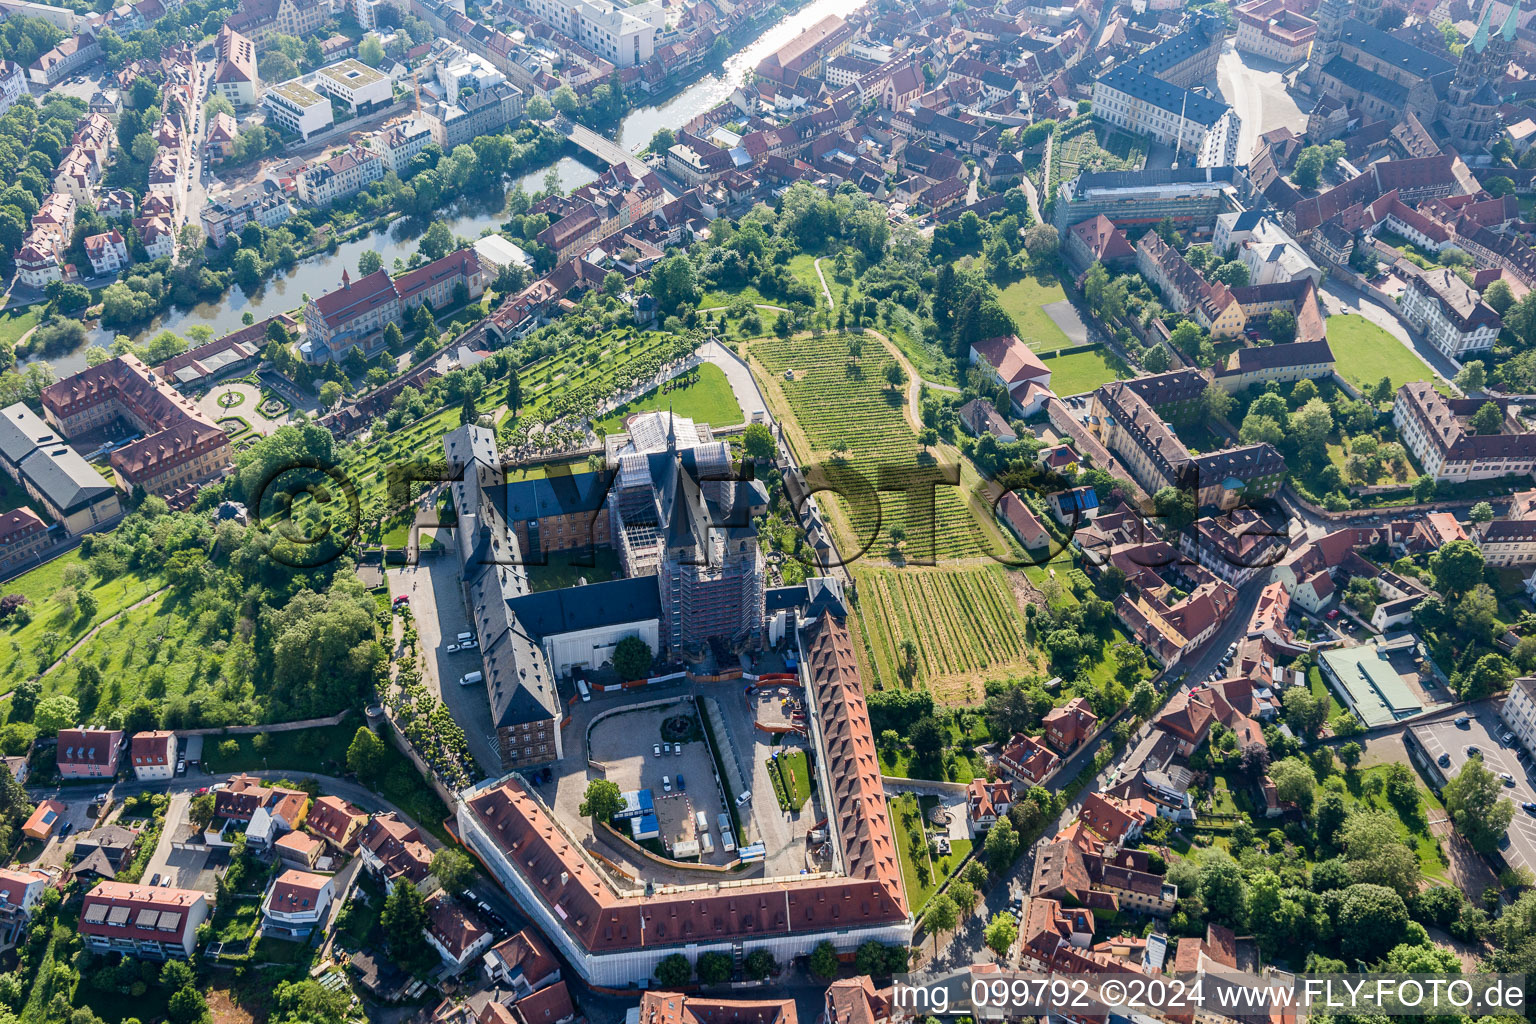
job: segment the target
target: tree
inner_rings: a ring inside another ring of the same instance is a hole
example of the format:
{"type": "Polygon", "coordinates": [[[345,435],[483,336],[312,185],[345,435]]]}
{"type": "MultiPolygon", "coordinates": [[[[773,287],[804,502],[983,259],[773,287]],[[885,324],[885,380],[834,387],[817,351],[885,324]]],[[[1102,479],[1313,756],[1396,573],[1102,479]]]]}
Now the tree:
{"type": "Polygon", "coordinates": [[[1285,309],[1277,309],[1270,313],[1268,320],[1268,327],[1271,340],[1276,344],[1288,344],[1295,340],[1297,329],[1297,323],[1294,313],[1285,309]]]}
{"type": "Polygon", "coordinates": [[[1189,490],[1168,485],[1155,492],[1153,499],[1155,515],[1162,520],[1166,529],[1173,531],[1180,531],[1192,525],[1196,518],[1198,510],[1195,497],[1189,490]]]}
{"type": "Polygon", "coordinates": [[[624,797],[617,784],[607,779],[595,779],[588,783],[579,812],[584,816],[590,817],[599,822],[607,822],[617,813],[625,807],[624,797]]]}
{"type": "Polygon", "coordinates": [[[385,58],[384,49],[377,35],[370,32],[363,37],[358,46],[358,59],[370,67],[377,68],[382,64],[385,58]]]}
{"type": "Polygon", "coordinates": [[[829,981],[837,977],[839,963],[835,947],[828,941],[822,941],[813,950],[808,959],[808,968],[813,976],[825,981],[829,981]]]}
{"type": "Polygon", "coordinates": [[[1466,838],[1479,853],[1489,854],[1495,851],[1500,838],[1508,828],[1514,812],[1513,803],[1502,796],[1502,783],[1483,763],[1479,756],[1467,760],[1460,772],[1446,783],[1442,795],[1444,804],[1457,832],[1466,838]]]}
{"type": "Polygon", "coordinates": [[[358,264],[359,275],[366,276],[376,272],[382,268],[382,256],[376,249],[366,249],[359,255],[358,264]]]}
{"type": "Polygon", "coordinates": [[[1309,400],[1290,417],[1291,432],[1303,449],[1322,451],[1334,426],[1332,409],[1321,397],[1314,397],[1309,400]]]}
{"type": "Polygon", "coordinates": [[[1474,434],[1487,435],[1492,435],[1500,433],[1503,425],[1504,417],[1498,405],[1490,401],[1483,404],[1471,418],[1469,424],[1474,434]]]}
{"type": "Polygon", "coordinates": [[[402,970],[412,975],[423,976],[439,963],[438,956],[426,940],[425,934],[428,918],[420,893],[413,884],[400,884],[392,887],[386,900],[380,920],[387,957],[402,970]]]}
{"type": "Polygon", "coordinates": [[[986,928],[984,934],[984,942],[1000,958],[1005,957],[1018,937],[1017,922],[1011,913],[1004,911],[996,914],[986,928]]]}
{"type": "Polygon", "coordinates": [[[1341,952],[1350,959],[1374,960],[1401,942],[1406,934],[1409,919],[1405,902],[1396,892],[1383,886],[1357,882],[1345,889],[1340,900],[1336,933],[1339,937],[1341,952]]]}
{"type": "Polygon", "coordinates": [[[1430,570],[1435,579],[1437,588],[1448,597],[1462,594],[1482,580],[1484,569],[1484,556],[1476,544],[1469,540],[1453,540],[1439,548],[1430,558],[1430,570]]]}
{"type": "Polygon", "coordinates": [[[1499,175],[1491,177],[1483,182],[1483,187],[1493,198],[1501,198],[1512,193],[1515,188],[1514,182],[1507,176],[1499,175]]]}
{"type": "Polygon", "coordinates": [[[1059,247],[1059,233],[1054,226],[1047,224],[1035,224],[1025,231],[1025,246],[1032,258],[1037,262],[1044,262],[1054,258],[1059,247]]]}
{"type": "Polygon", "coordinates": [[[190,822],[200,831],[205,828],[211,822],[215,808],[216,794],[210,791],[193,797],[189,804],[188,815],[190,822]]]}
{"type": "Polygon", "coordinates": [[[344,395],[342,386],[334,380],[328,380],[319,388],[318,399],[321,408],[329,410],[333,408],[340,402],[344,395]]]}
{"type": "Polygon", "coordinates": [[[775,454],[776,446],[771,430],[766,424],[754,423],[748,426],[742,436],[743,451],[750,457],[756,460],[771,460],[775,454]]]}
{"type": "Polygon", "coordinates": [[[699,981],[704,984],[722,984],[729,981],[734,971],[733,959],[727,954],[718,952],[705,952],[699,958],[696,965],[696,971],[699,981]]]}
{"type": "Polygon", "coordinates": [[[664,988],[674,988],[687,984],[692,977],[693,969],[686,957],[679,953],[675,953],[667,956],[657,963],[655,974],[656,979],[664,988]]]}
{"type": "Polygon", "coordinates": [[[542,122],[548,120],[554,116],[554,110],[549,101],[540,96],[532,96],[526,106],[526,115],[530,120],[542,122]]]}
{"type": "Polygon", "coordinates": [[[888,387],[894,390],[904,385],[907,380],[907,375],[904,369],[899,363],[892,361],[885,368],[884,375],[888,387]]]}
{"type": "Polygon", "coordinates": [[[431,859],[431,872],[445,889],[452,893],[462,893],[467,889],[474,873],[474,866],[468,855],[456,847],[448,846],[437,851],[431,859]]]}
{"type": "Polygon", "coordinates": [[[638,636],[628,636],[619,641],[614,650],[612,662],[615,671],[626,681],[636,680],[645,678],[651,667],[654,655],[648,644],[638,636]]]}
{"type": "Polygon", "coordinates": [[[79,722],[79,706],[75,698],[66,694],[57,693],[39,700],[32,720],[40,736],[55,736],[60,729],[72,726],[79,722]]]}
{"type": "Polygon", "coordinates": [[[947,894],[941,893],[930,900],[924,915],[924,923],[933,932],[936,950],[939,933],[953,931],[958,921],[958,909],[953,901],[947,894]]]}
{"type": "Polygon", "coordinates": [[[988,831],[984,847],[986,858],[993,872],[1000,874],[1012,864],[1018,853],[1020,843],[1018,835],[1010,821],[1001,817],[988,831]]]}
{"type": "Polygon", "coordinates": [[[1306,761],[1298,757],[1287,757],[1271,765],[1269,771],[1270,778],[1274,781],[1278,799],[1284,803],[1294,804],[1305,812],[1311,812],[1316,786],[1316,778],[1312,768],[1306,761]]]}
{"type": "Polygon", "coordinates": [[[1463,392],[1482,391],[1486,385],[1486,372],[1484,363],[1480,360],[1470,360],[1462,365],[1460,371],[1456,374],[1455,383],[1463,392]]]}
{"type": "Polygon", "coordinates": [[[1484,302],[1486,303],[1502,316],[1514,305],[1515,300],[1509,285],[1501,278],[1491,283],[1485,290],[1482,297],[1484,302]]]}
{"type": "Polygon", "coordinates": [[[772,953],[764,949],[758,949],[747,955],[744,964],[745,973],[749,979],[759,981],[764,980],[777,972],[779,966],[772,953]]]}
{"type": "Polygon", "coordinates": [[[1144,718],[1149,715],[1155,704],[1156,698],[1156,691],[1149,679],[1143,679],[1136,684],[1131,697],[1131,710],[1133,715],[1138,718],[1144,718]]]}
{"type": "Polygon", "coordinates": [[[1165,348],[1160,345],[1153,345],[1147,349],[1142,358],[1143,366],[1148,372],[1156,374],[1166,372],[1171,365],[1169,356],[1165,348]]]}
{"type": "Polygon", "coordinates": [[[208,1009],[204,996],[195,988],[189,985],[174,992],[167,1003],[167,1018],[174,1024],[195,1024],[206,1019],[208,1015],[208,1009]]]}
{"type": "Polygon", "coordinates": [[[974,911],[978,901],[978,895],[975,888],[970,882],[963,879],[956,879],[949,884],[947,891],[961,915],[968,915],[974,911]]]}
{"type": "Polygon", "coordinates": [[[1351,741],[1344,744],[1338,751],[1339,758],[1346,768],[1352,770],[1359,764],[1362,756],[1362,749],[1359,743],[1351,741]]]}
{"type": "Polygon", "coordinates": [[[439,220],[431,224],[418,243],[418,250],[426,259],[434,261],[446,256],[455,247],[455,240],[451,229],[446,222],[439,220]]]}
{"type": "Polygon", "coordinates": [[[346,762],[349,770],[356,774],[361,781],[371,786],[381,777],[388,763],[389,753],[385,742],[365,726],[359,726],[347,751],[346,762]]]}

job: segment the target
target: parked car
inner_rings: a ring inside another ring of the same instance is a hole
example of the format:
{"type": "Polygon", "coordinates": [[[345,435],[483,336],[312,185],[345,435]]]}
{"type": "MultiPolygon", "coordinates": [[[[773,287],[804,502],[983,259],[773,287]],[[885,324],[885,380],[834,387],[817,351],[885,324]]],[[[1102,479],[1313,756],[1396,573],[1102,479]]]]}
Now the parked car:
{"type": "Polygon", "coordinates": [[[752,794],[750,790],[748,790],[739,795],[736,799],[736,806],[742,806],[750,801],[752,794]]]}
{"type": "Polygon", "coordinates": [[[451,654],[456,653],[462,649],[460,644],[455,643],[451,643],[446,646],[445,651],[446,653],[451,654]]]}
{"type": "Polygon", "coordinates": [[[675,743],[674,746],[674,754],[677,756],[681,756],[683,752],[683,743],[675,743]]]}
{"type": "Polygon", "coordinates": [[[1522,804],[1522,809],[1527,813],[1536,817],[1536,802],[1527,802],[1522,804]]]}
{"type": "Polygon", "coordinates": [[[1506,772],[1504,773],[1500,773],[1500,778],[1506,787],[1515,787],[1515,780],[1512,774],[1506,772]]]}
{"type": "Polygon", "coordinates": [[[677,787],[680,792],[686,792],[685,778],[680,772],[677,776],[676,781],[677,787]]]}
{"type": "Polygon", "coordinates": [[[1509,744],[1514,738],[1514,732],[1507,730],[1499,735],[1499,741],[1503,744],[1509,744]]]}
{"type": "Polygon", "coordinates": [[[663,778],[663,786],[664,792],[672,792],[672,784],[671,777],[664,775],[663,778]]]}
{"type": "Polygon", "coordinates": [[[1442,753],[1438,760],[1438,764],[1442,767],[1449,767],[1451,763],[1451,756],[1447,753],[1442,753]]]}
{"type": "Polygon", "coordinates": [[[151,887],[158,887],[161,877],[161,876],[158,872],[152,875],[149,883],[151,887]]]}
{"type": "Polygon", "coordinates": [[[653,756],[660,757],[661,755],[661,746],[659,743],[653,745],[653,756]]]}
{"type": "Polygon", "coordinates": [[[1470,718],[1464,715],[1457,717],[1454,721],[1455,725],[1460,728],[1467,728],[1470,724],[1470,718]]]}
{"type": "Polygon", "coordinates": [[[1481,757],[1481,750],[1475,745],[1470,745],[1465,748],[1465,753],[1467,757],[1481,757]]]}
{"type": "Polygon", "coordinates": [[[184,758],[180,758],[177,763],[176,770],[176,775],[184,775],[186,771],[186,762],[184,758]]]}

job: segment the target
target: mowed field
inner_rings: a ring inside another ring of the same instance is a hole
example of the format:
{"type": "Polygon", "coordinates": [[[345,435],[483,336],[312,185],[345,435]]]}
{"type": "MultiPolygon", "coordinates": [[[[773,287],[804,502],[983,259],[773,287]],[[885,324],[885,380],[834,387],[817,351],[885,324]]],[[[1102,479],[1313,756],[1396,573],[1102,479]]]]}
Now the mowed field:
{"type": "Polygon", "coordinates": [[[963,474],[961,486],[908,487],[932,476],[938,467],[931,453],[925,453],[903,413],[906,391],[887,387],[883,373],[892,358],[876,338],[867,337],[859,363],[849,361],[847,336],[829,334],[818,337],[754,340],[747,349],[769,401],[781,411],[802,458],[822,466],[839,491],[828,508],[844,559],[891,557],[894,528],[904,533],[900,558],[945,561],[1007,555],[1012,549],[987,509],[972,507],[966,492],[975,474],[963,474]],[[923,499],[932,493],[932,516],[923,499]],[[923,496],[909,503],[911,493],[923,496]]]}
{"type": "Polygon", "coordinates": [[[601,435],[623,430],[625,418],[638,413],[670,409],[677,415],[719,428],[734,426],[743,422],[744,416],[723,370],[711,362],[699,365],[697,379],[685,384],[655,390],[615,410],[595,424],[595,430],[601,435]]]}
{"type": "Polygon", "coordinates": [[[1036,352],[1048,352],[1069,346],[1073,343],[1042,307],[1067,298],[1059,282],[1050,274],[1027,276],[1011,283],[999,292],[999,302],[1017,324],[1019,338],[1036,352]]]}
{"type": "Polygon", "coordinates": [[[1337,373],[1357,387],[1373,386],[1384,376],[1390,377],[1394,389],[1410,382],[1435,380],[1435,375],[1428,365],[1389,332],[1357,314],[1341,314],[1328,317],[1326,321],[1326,334],[1335,356],[1337,373]]]}
{"type": "Polygon", "coordinates": [[[1091,391],[1106,383],[1128,375],[1125,365],[1114,355],[1104,348],[1095,348],[1060,356],[1043,358],[1043,362],[1051,371],[1051,390],[1058,395],[1069,396],[1091,391]]]}
{"type": "Polygon", "coordinates": [[[902,686],[907,658],[902,649],[903,640],[913,640],[915,658],[910,668],[909,685],[924,685],[942,702],[968,702],[981,700],[984,678],[1037,668],[1025,639],[1022,617],[1002,566],[977,566],[958,569],[922,568],[883,570],[860,566],[854,569],[864,635],[879,677],[887,689],[902,686]]]}

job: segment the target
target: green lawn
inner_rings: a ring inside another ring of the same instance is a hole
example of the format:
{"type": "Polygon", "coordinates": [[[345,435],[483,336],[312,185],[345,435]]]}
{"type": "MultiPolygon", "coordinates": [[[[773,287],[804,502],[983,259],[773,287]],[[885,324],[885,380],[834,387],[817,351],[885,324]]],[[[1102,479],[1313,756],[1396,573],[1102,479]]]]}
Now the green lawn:
{"type": "Polygon", "coordinates": [[[621,407],[596,423],[595,428],[599,436],[623,430],[623,422],[628,416],[645,411],[672,409],[675,414],[717,427],[733,426],[743,422],[744,416],[723,370],[711,363],[705,363],[698,367],[698,375],[695,381],[676,387],[659,389],[621,407]]]}
{"type": "Polygon", "coordinates": [[[1390,333],[1357,314],[1344,314],[1329,317],[1326,322],[1328,339],[1335,355],[1337,372],[1356,387],[1372,386],[1384,376],[1390,376],[1394,390],[1408,382],[1436,380],[1433,371],[1414,353],[1390,333]]]}
{"type": "Polygon", "coordinates": [[[1051,390],[1059,395],[1066,396],[1089,392],[1106,383],[1128,375],[1124,363],[1102,347],[1061,356],[1049,357],[1042,360],[1052,373],[1051,390]]]}
{"type": "Polygon", "coordinates": [[[350,719],[335,726],[302,730],[221,737],[212,734],[204,739],[203,765],[205,770],[221,774],[268,768],[276,770],[293,769],[329,775],[340,775],[346,773],[345,754],[361,722],[357,719],[350,719]],[[221,745],[232,740],[239,749],[232,757],[220,753],[221,745]]]}
{"type": "MultiPolygon", "coordinates": [[[[999,302],[1014,320],[1018,328],[1019,337],[1036,352],[1047,352],[1070,346],[1071,341],[1041,307],[1046,304],[1066,300],[1066,295],[1060,284],[1053,275],[1044,274],[1037,276],[1027,276],[1010,284],[1000,292],[999,302]]],[[[1057,392],[1063,394],[1075,392],[1057,392]]]]}
{"type": "Polygon", "coordinates": [[[798,811],[809,797],[811,784],[808,757],[802,749],[779,751],[769,759],[770,776],[781,808],[787,811],[798,811]]]}
{"type": "Polygon", "coordinates": [[[1446,873],[1447,861],[1438,841],[1423,822],[1431,818],[1444,817],[1446,812],[1440,801],[1421,779],[1415,776],[1421,807],[1421,816],[1418,822],[1411,823],[1403,820],[1401,815],[1386,796],[1384,787],[1373,796],[1365,796],[1364,780],[1373,776],[1381,776],[1384,785],[1388,765],[1380,765],[1348,774],[1345,779],[1348,790],[1346,801],[1351,811],[1358,805],[1381,811],[1398,818],[1399,834],[1417,854],[1422,875],[1429,881],[1446,885],[1454,884],[1446,873]]]}
{"type": "Polygon", "coordinates": [[[915,851],[912,846],[912,835],[921,833],[921,810],[917,797],[907,792],[887,801],[895,835],[908,903],[915,914],[920,912],[938,887],[964,860],[970,851],[972,844],[969,840],[953,841],[950,854],[940,858],[936,863],[930,858],[926,842],[920,840],[915,851]]]}
{"type": "Polygon", "coordinates": [[[0,312],[0,345],[13,346],[28,331],[37,326],[43,308],[42,304],[36,304],[22,309],[0,312]]]}

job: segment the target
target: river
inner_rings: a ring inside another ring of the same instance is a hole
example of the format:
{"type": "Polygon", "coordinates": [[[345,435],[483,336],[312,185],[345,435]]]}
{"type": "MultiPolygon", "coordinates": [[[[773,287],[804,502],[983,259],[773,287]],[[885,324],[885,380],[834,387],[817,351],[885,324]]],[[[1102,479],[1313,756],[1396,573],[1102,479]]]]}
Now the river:
{"type": "MultiPolygon", "coordinates": [[[[378,251],[388,269],[396,258],[408,260],[425,225],[397,222],[389,230],[338,246],[334,253],[319,253],[272,277],[251,296],[236,284],[221,299],[187,308],[173,307],[132,336],[139,341],[166,329],[179,332],[195,325],[208,325],[219,336],[239,328],[247,311],[257,320],[301,306],[304,294],[317,295],[340,286],[343,270],[356,274],[359,257],[364,250],[378,251]]],[[[813,0],[808,5],[771,26],[746,47],[729,57],[720,72],[706,75],[660,103],[633,109],[618,126],[615,137],[631,153],[643,149],[661,126],[677,128],[726,100],[744,74],[807,28],[829,15],[846,16],[864,5],[865,0],[813,0]]],[[[595,180],[598,172],[582,160],[567,155],[550,167],[541,168],[520,179],[524,189],[530,194],[543,188],[543,179],[553,168],[566,192],[595,180]]],[[[442,217],[459,237],[473,238],[505,221],[504,210],[451,210],[442,217]]],[[[61,377],[85,368],[84,347],[66,354],[34,357],[47,360],[61,377]]],[[[110,347],[114,333],[98,329],[90,332],[87,343],[110,347]]]]}

